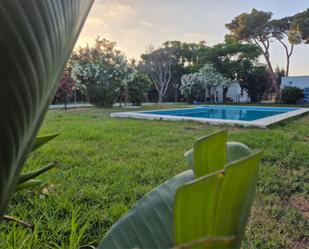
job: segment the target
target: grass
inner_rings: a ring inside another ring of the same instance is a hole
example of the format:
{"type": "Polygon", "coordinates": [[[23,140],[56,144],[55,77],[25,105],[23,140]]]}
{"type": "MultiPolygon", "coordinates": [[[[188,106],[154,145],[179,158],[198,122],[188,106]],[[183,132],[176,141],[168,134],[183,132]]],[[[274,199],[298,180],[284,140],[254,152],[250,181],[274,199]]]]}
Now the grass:
{"type": "MultiPolygon", "coordinates": [[[[63,170],[53,170],[40,178],[45,182],[41,187],[15,194],[11,201],[8,213],[36,225],[33,232],[11,223],[1,224],[0,248],[75,248],[87,244],[97,245],[109,228],[138,200],[153,188],[174,175],[189,168],[182,154],[191,148],[195,139],[223,128],[221,127],[189,122],[155,121],[109,118],[110,110],[94,109],[89,109],[49,112],[40,134],[61,133],[59,137],[32,154],[27,163],[25,170],[36,168],[55,160],[61,161],[63,170]]],[[[268,249],[273,248],[308,248],[309,214],[308,187],[309,177],[309,114],[301,117],[278,124],[267,129],[229,127],[229,140],[240,141],[255,149],[266,149],[255,200],[244,246],[245,249],[254,248],[268,249]]]]}

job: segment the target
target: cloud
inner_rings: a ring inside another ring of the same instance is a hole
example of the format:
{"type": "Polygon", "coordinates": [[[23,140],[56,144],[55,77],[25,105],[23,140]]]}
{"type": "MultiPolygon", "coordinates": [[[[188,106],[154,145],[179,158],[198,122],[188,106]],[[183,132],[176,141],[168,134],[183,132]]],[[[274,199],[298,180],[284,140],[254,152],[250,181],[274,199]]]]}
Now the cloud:
{"type": "Polygon", "coordinates": [[[182,34],[184,35],[183,36],[185,40],[186,41],[191,42],[202,41],[206,39],[207,37],[208,36],[204,33],[192,32],[186,32],[182,34]]]}
{"type": "Polygon", "coordinates": [[[98,17],[92,16],[90,16],[86,21],[75,47],[76,48],[81,46],[82,47],[86,46],[87,44],[92,45],[94,44],[94,41],[96,37],[100,36],[107,39],[112,39],[113,37],[110,28],[108,24],[104,22],[104,20],[98,17]]]}
{"type": "Polygon", "coordinates": [[[147,28],[148,28],[162,32],[163,32],[167,31],[163,28],[159,26],[158,26],[146,21],[140,21],[139,24],[144,27],[147,28]]]}
{"type": "Polygon", "coordinates": [[[98,27],[100,28],[105,25],[105,23],[101,18],[97,17],[90,16],[88,19],[87,17],[86,24],[88,27],[89,28],[98,28],[98,27]]]}
{"type": "Polygon", "coordinates": [[[78,40],[75,46],[75,50],[76,49],[80,47],[86,47],[88,43],[89,47],[90,46],[94,45],[94,41],[95,37],[91,36],[81,36],[78,40]]]}
{"type": "Polygon", "coordinates": [[[102,4],[98,4],[96,7],[102,18],[107,21],[119,24],[123,24],[124,25],[131,22],[135,20],[138,15],[137,10],[130,5],[117,2],[110,2],[112,3],[102,4]]]}
{"type": "Polygon", "coordinates": [[[86,22],[82,31],[82,36],[95,36],[103,32],[107,33],[110,32],[110,29],[108,24],[101,18],[93,16],[90,16],[86,21],[86,22]]]}

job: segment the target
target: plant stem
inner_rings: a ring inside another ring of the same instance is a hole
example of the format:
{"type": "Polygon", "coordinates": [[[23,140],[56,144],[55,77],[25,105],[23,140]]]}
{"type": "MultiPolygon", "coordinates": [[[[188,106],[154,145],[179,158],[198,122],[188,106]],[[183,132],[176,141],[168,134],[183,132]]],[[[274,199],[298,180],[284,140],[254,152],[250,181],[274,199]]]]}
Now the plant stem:
{"type": "Polygon", "coordinates": [[[23,221],[11,216],[5,215],[3,217],[4,222],[5,221],[10,222],[14,222],[19,224],[27,228],[30,228],[33,232],[34,228],[34,225],[23,221]]]}

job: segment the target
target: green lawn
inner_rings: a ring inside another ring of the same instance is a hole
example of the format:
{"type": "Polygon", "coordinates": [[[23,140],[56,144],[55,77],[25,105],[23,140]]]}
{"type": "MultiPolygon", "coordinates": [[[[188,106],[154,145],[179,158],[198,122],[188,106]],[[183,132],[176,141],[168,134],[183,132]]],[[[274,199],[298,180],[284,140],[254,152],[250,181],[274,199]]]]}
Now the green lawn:
{"type": "MultiPolygon", "coordinates": [[[[60,136],[32,155],[26,166],[29,169],[44,165],[54,160],[61,161],[63,170],[54,170],[41,177],[45,183],[34,190],[21,192],[15,195],[9,208],[9,214],[35,224],[34,232],[12,224],[1,225],[0,248],[74,248],[80,239],[80,245],[87,244],[97,245],[106,232],[136,201],[153,188],[172,176],[188,168],[182,153],[191,148],[195,139],[223,128],[192,122],[179,122],[118,119],[109,117],[110,110],[94,109],[90,109],[49,112],[40,134],[56,133],[61,132],[60,136]]],[[[229,140],[240,141],[255,149],[259,148],[266,149],[261,172],[257,192],[244,248],[308,248],[309,212],[308,184],[309,180],[309,115],[281,123],[265,130],[261,129],[229,127],[229,140]]]]}

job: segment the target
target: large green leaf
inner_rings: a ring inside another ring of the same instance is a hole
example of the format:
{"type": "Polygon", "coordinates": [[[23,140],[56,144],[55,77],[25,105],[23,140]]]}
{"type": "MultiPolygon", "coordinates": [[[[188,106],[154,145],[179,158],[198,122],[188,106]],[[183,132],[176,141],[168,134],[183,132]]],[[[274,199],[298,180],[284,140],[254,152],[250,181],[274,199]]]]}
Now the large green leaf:
{"type": "Polygon", "coordinates": [[[58,136],[60,134],[50,134],[52,135],[38,136],[36,137],[33,144],[31,151],[32,152],[38,149],[42,146],[58,136]]]}
{"type": "Polygon", "coordinates": [[[259,151],[247,157],[231,163],[225,167],[225,175],[218,200],[219,205],[218,206],[216,218],[216,235],[221,236],[227,236],[236,234],[236,238],[239,246],[243,238],[247,221],[248,221],[251,206],[254,195],[259,172],[259,168],[263,153],[264,152],[259,151]]]}
{"type": "Polygon", "coordinates": [[[144,197],[125,215],[115,224],[107,234],[101,243],[98,248],[103,249],[103,248],[114,249],[119,248],[123,249],[128,248],[170,248],[174,246],[173,237],[173,204],[176,191],[181,185],[194,179],[194,175],[191,169],[178,175],[159,186],[144,197]]]}
{"type": "MultiPolygon", "coordinates": [[[[234,214],[239,221],[246,221],[253,192],[249,187],[255,185],[254,175],[249,169],[258,169],[260,154],[255,154],[245,145],[234,142],[226,144],[226,130],[200,139],[194,144],[194,150],[185,153],[193,165],[193,155],[199,159],[197,165],[193,168],[201,174],[205,174],[210,170],[221,169],[203,176],[195,180],[193,171],[187,171],[175,177],[158,187],[143,198],[124,216],[112,227],[103,240],[98,248],[167,248],[176,246],[180,248],[236,248],[242,236],[241,232],[233,230],[234,233],[219,233],[216,228],[226,224],[216,222],[219,206],[225,206],[233,209],[236,204],[244,208],[240,214],[234,214]],[[235,163],[241,179],[236,180],[244,184],[244,174],[248,178],[249,186],[242,185],[243,189],[237,189],[239,196],[234,191],[233,186],[227,187],[225,183],[236,177],[232,170],[235,163]],[[223,200],[225,195],[235,197],[230,206],[226,205],[223,200]],[[172,231],[173,219],[176,230],[175,234],[177,243],[174,242],[172,231]],[[249,194],[247,202],[240,197],[244,194],[249,194]],[[226,160],[234,162],[225,166],[226,160]],[[219,162],[220,167],[213,167],[219,162]],[[175,206],[175,214],[171,209],[175,206]],[[174,203],[177,190],[176,204],[174,203]],[[247,165],[244,169],[241,165],[247,165]]],[[[238,229],[243,229],[241,224],[238,229]]]]}
{"type": "MultiPolygon", "coordinates": [[[[237,142],[227,142],[226,147],[226,159],[228,163],[232,162],[246,156],[250,155],[252,152],[252,150],[247,146],[241,143],[237,142]]],[[[191,168],[194,169],[194,162],[193,149],[187,151],[184,155],[188,162],[191,168]]],[[[205,158],[208,155],[204,155],[205,158]]]]}
{"type": "Polygon", "coordinates": [[[174,215],[175,237],[176,245],[189,243],[207,236],[210,237],[214,237],[215,235],[214,231],[215,227],[213,226],[215,222],[215,214],[217,207],[217,200],[224,177],[223,170],[200,178],[179,188],[176,193],[174,215]]]}
{"type": "Polygon", "coordinates": [[[211,134],[202,138],[198,140],[194,143],[193,151],[194,171],[197,178],[201,177],[221,169],[225,166],[226,162],[226,150],[227,134],[227,130],[223,130],[223,131],[211,134]]]}
{"type": "Polygon", "coordinates": [[[0,219],[16,184],[20,171],[28,154],[31,150],[36,135],[55,92],[57,84],[79,34],[82,26],[94,0],[11,0],[9,1],[0,1],[0,48],[1,52],[0,61],[0,120],[0,219]]]}
{"type": "Polygon", "coordinates": [[[18,184],[19,184],[23,183],[40,175],[56,167],[58,164],[57,162],[53,162],[53,163],[48,164],[38,169],[24,173],[20,174],[20,175],[18,179],[18,184]]]}
{"type": "Polygon", "coordinates": [[[238,160],[251,154],[252,152],[252,151],[249,147],[244,144],[237,142],[228,142],[226,148],[226,150],[227,162],[230,163],[234,161],[238,160]]]}
{"type": "Polygon", "coordinates": [[[212,249],[218,249],[229,248],[233,246],[234,243],[235,245],[235,236],[231,236],[227,237],[207,237],[196,240],[186,244],[179,245],[173,248],[174,249],[203,249],[207,248],[212,249]]]}
{"type": "MultiPolygon", "coordinates": [[[[244,232],[246,223],[248,219],[251,205],[255,189],[262,152],[257,152],[246,157],[228,164],[223,170],[207,175],[180,187],[177,191],[175,201],[174,218],[175,240],[176,245],[186,244],[204,237],[220,237],[235,236],[235,243],[227,245],[221,248],[239,248],[244,232]]],[[[205,246],[201,248],[214,248],[205,246]]]]}
{"type": "Polygon", "coordinates": [[[27,181],[16,185],[15,190],[16,191],[20,191],[25,189],[32,188],[41,184],[43,182],[39,180],[34,180],[32,179],[27,181]]]}

